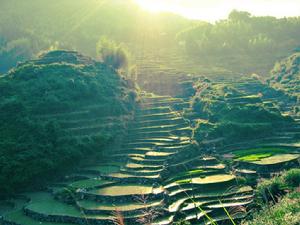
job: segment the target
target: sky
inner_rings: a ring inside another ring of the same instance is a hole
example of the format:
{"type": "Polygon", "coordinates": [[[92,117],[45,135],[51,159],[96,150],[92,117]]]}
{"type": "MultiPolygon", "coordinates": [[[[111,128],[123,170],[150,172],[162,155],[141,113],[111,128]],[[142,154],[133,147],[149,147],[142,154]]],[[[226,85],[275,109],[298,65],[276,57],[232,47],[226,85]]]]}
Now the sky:
{"type": "Polygon", "coordinates": [[[273,16],[277,17],[300,16],[300,0],[134,0],[142,7],[147,10],[154,12],[160,12],[164,11],[173,12],[192,19],[199,19],[214,22],[218,20],[227,18],[228,14],[234,9],[242,11],[247,11],[254,15],[259,16],[273,16]]]}

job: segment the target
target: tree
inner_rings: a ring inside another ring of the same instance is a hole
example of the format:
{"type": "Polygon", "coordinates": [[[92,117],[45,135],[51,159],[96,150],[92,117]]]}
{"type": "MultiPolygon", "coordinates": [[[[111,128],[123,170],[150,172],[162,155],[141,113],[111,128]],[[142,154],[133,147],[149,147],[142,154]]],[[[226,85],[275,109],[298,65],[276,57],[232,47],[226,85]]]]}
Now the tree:
{"type": "Polygon", "coordinates": [[[104,63],[109,66],[116,70],[127,70],[129,66],[129,63],[130,55],[127,49],[121,44],[117,44],[115,41],[107,39],[106,37],[102,37],[98,42],[97,44],[97,48],[96,49],[98,58],[104,63]]]}
{"type": "Polygon", "coordinates": [[[251,14],[250,13],[245,11],[241,11],[233,10],[229,15],[229,20],[238,21],[249,21],[249,20],[251,16],[251,14]]]}

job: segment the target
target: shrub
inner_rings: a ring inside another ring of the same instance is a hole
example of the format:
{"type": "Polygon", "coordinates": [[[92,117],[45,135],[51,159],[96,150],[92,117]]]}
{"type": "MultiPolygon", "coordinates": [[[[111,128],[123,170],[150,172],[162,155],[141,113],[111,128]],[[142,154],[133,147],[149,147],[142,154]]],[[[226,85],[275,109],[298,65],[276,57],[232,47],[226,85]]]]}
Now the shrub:
{"type": "Polygon", "coordinates": [[[299,187],[300,185],[300,169],[292,169],[288,171],[283,174],[283,179],[287,186],[292,188],[299,187]]]}
{"type": "Polygon", "coordinates": [[[243,185],[247,184],[247,179],[246,178],[241,176],[237,176],[236,179],[236,183],[239,185],[243,185]]]}
{"type": "Polygon", "coordinates": [[[69,188],[62,188],[62,189],[55,192],[54,194],[54,198],[59,201],[69,204],[75,204],[77,200],[76,197],[76,189],[71,187],[67,187],[69,188]]]}
{"type": "Polygon", "coordinates": [[[276,203],[280,197],[289,192],[294,190],[299,187],[300,183],[300,169],[292,169],[290,170],[285,172],[280,176],[278,176],[268,180],[264,180],[259,183],[258,184],[256,190],[256,198],[257,204],[262,205],[271,201],[274,203],[276,203]]]}
{"type": "Polygon", "coordinates": [[[279,177],[275,177],[269,180],[265,180],[259,183],[256,190],[256,195],[258,203],[258,204],[270,202],[269,201],[277,202],[279,196],[283,195],[285,188],[285,186],[281,178],[279,177]]]}
{"type": "Polygon", "coordinates": [[[295,192],[290,194],[285,197],[277,204],[271,207],[267,206],[264,207],[263,210],[255,214],[252,220],[246,222],[242,224],[244,225],[285,225],[287,224],[292,225],[296,225],[300,224],[300,194],[299,192],[295,192]]]}
{"type": "Polygon", "coordinates": [[[120,70],[122,69],[127,70],[129,65],[129,63],[130,55],[128,51],[122,44],[118,44],[113,41],[106,38],[107,37],[102,37],[97,44],[97,56],[99,57],[102,62],[116,70],[120,70]]]}

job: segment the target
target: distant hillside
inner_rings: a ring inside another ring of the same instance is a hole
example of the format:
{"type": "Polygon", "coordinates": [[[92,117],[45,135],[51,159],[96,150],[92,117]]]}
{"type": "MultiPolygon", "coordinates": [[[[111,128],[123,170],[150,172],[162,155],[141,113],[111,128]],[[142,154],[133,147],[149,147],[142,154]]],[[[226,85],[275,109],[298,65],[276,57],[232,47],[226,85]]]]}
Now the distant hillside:
{"type": "Polygon", "coordinates": [[[17,61],[22,61],[33,57],[40,51],[46,49],[56,47],[79,51],[90,56],[95,56],[96,50],[96,44],[101,36],[105,35],[118,42],[124,42],[130,48],[132,52],[140,52],[145,48],[154,48],[167,47],[174,44],[176,33],[193,24],[193,22],[173,14],[162,14],[154,15],[141,9],[130,0],[98,0],[93,0],[89,1],[83,0],[48,0],[44,1],[34,0],[23,1],[14,0],[10,1],[0,1],[0,7],[4,13],[0,14],[0,72],[5,71],[15,65],[17,61]]]}
{"type": "Polygon", "coordinates": [[[247,12],[233,10],[229,15],[228,19],[219,21],[215,24],[199,22],[198,24],[187,29],[178,34],[178,39],[183,42],[187,51],[190,56],[198,58],[199,62],[209,64],[222,66],[235,72],[246,73],[257,73],[263,75],[267,75],[269,70],[271,69],[275,61],[292,53],[299,45],[300,41],[299,37],[300,17],[293,17],[280,19],[268,16],[254,16],[247,12]]]}
{"type": "Polygon", "coordinates": [[[213,24],[201,21],[187,19],[171,13],[153,14],[139,8],[132,0],[93,0],[89,1],[83,0],[29,0],[25,1],[13,0],[0,2],[1,13],[0,18],[0,73],[4,73],[15,66],[17,62],[27,60],[36,56],[41,50],[61,48],[80,51],[92,57],[95,56],[96,44],[102,35],[118,42],[123,42],[133,54],[133,62],[138,68],[138,75],[148,83],[138,82],[145,87],[157,86],[156,82],[161,76],[192,73],[209,75],[235,74],[242,75],[254,72],[266,76],[276,60],[288,55],[300,45],[299,35],[300,21],[299,17],[279,19],[272,17],[259,17],[253,16],[246,12],[233,11],[228,18],[213,24]]]}
{"type": "Polygon", "coordinates": [[[79,159],[87,158],[96,153],[101,154],[105,146],[119,140],[126,127],[126,122],[129,118],[135,103],[135,93],[133,84],[118,75],[115,71],[103,64],[97,62],[76,52],[66,51],[53,51],[43,55],[36,60],[28,61],[19,65],[9,73],[0,79],[0,115],[1,119],[0,130],[0,194],[13,193],[22,187],[23,190],[35,182],[39,183],[59,172],[61,167],[65,169],[78,164],[79,159]]]}
{"type": "Polygon", "coordinates": [[[270,85],[277,89],[279,89],[287,93],[297,102],[298,102],[298,107],[299,108],[295,107],[296,112],[299,112],[300,108],[299,109],[300,99],[300,53],[296,53],[292,55],[281,61],[276,63],[276,64],[271,72],[272,77],[269,81],[270,85]]]}

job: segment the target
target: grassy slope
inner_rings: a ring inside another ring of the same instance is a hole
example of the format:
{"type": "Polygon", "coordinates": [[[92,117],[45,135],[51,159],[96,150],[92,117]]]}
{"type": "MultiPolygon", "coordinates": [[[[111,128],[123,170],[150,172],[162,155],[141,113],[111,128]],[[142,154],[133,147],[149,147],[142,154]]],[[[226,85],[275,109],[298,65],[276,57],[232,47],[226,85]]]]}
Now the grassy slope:
{"type": "Polygon", "coordinates": [[[261,210],[251,215],[252,219],[244,222],[243,225],[284,225],[288,224],[292,225],[296,225],[300,223],[300,193],[299,189],[300,179],[300,169],[291,169],[293,170],[286,171],[280,176],[268,180],[264,180],[259,183],[257,187],[256,194],[256,206],[261,210]],[[289,193],[286,195],[284,194],[289,193]]]}
{"type": "Polygon", "coordinates": [[[284,225],[288,224],[292,225],[296,225],[300,223],[300,192],[295,192],[290,194],[284,197],[280,202],[275,205],[271,206],[265,206],[261,212],[254,214],[254,218],[250,221],[244,223],[244,225],[284,225]]]}

